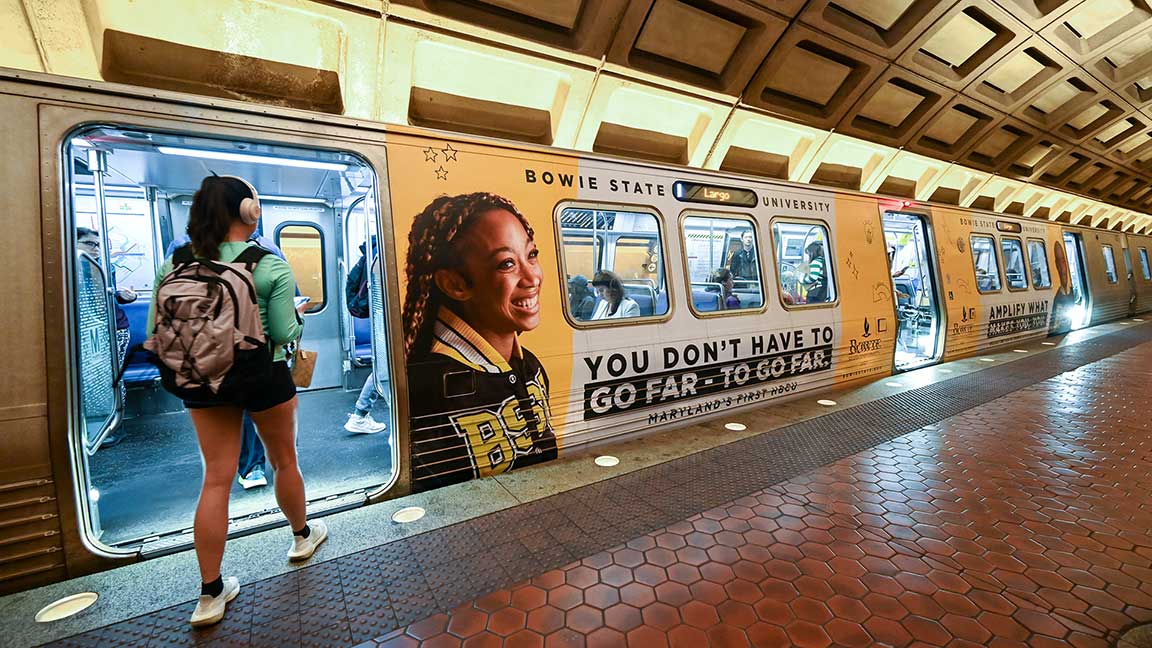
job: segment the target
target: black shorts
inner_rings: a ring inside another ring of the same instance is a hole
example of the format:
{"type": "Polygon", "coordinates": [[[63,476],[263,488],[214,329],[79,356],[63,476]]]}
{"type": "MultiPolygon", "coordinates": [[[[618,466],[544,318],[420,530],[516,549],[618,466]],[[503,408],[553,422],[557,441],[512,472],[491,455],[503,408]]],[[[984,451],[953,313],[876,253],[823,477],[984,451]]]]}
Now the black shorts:
{"type": "Polygon", "coordinates": [[[260,412],[284,403],[292,399],[296,393],[296,387],[286,361],[273,362],[269,375],[265,380],[255,381],[248,386],[238,389],[232,397],[210,400],[184,401],[184,406],[189,409],[198,409],[223,406],[235,406],[250,412],[260,412]]]}

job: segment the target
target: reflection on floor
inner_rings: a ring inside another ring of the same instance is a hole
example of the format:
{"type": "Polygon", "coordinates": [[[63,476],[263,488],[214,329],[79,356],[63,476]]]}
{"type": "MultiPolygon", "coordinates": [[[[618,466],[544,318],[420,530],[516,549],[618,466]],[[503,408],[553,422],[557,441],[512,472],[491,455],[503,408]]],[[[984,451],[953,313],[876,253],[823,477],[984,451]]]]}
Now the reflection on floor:
{"type": "MultiPolygon", "coordinates": [[[[190,528],[201,482],[201,461],[191,420],[185,412],[140,417],[124,422],[124,439],[116,446],[99,450],[90,460],[92,485],[99,490],[99,513],[104,532],[101,540],[109,545],[190,528]]],[[[297,451],[310,501],[388,482],[392,467],[388,437],[391,431],[373,435],[351,434],[343,429],[358,393],[333,389],[300,394],[297,451]]],[[[271,468],[266,468],[269,486],[246,491],[236,482],[232,487],[231,513],[235,518],[275,507],[271,468]]],[[[387,421],[390,415],[385,399],[380,399],[371,413],[376,420],[387,421]]]]}

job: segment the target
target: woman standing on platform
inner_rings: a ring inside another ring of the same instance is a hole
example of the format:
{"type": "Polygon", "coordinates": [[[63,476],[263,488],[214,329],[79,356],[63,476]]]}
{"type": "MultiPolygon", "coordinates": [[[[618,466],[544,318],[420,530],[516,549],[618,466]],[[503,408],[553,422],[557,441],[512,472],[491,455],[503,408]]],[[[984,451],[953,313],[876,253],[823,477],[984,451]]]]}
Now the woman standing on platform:
{"type": "MultiPolygon", "coordinates": [[[[216,358],[191,356],[192,350],[209,349],[206,345],[171,344],[173,336],[182,334],[180,317],[189,317],[180,300],[197,298],[187,292],[166,298],[161,314],[156,310],[168,276],[176,266],[184,274],[195,268],[202,277],[212,261],[236,265],[247,263],[271,360],[256,376],[245,374],[241,380],[192,387],[180,373],[175,388],[200,394],[195,400],[183,400],[196,431],[203,462],[203,481],[194,521],[194,541],[201,577],[201,595],[189,622],[194,626],[214,625],[223,618],[226,604],[237,596],[241,587],[236,577],[222,578],[220,569],[228,530],[228,501],[241,447],[241,419],[246,410],[255,422],[275,474],[275,498],[293,530],[293,545],[287,554],[290,561],[308,559],[328,534],[323,521],[306,522],[304,482],[295,455],[297,392],[285,359],[284,345],[298,339],[303,331],[299,313],[309,305],[294,306],[296,284],[289,264],[249,241],[260,218],[259,198],[254,188],[241,178],[206,176],[193,198],[188,221],[189,245],[177,249],[161,266],[157,274],[149,320],[151,324],[149,346],[167,364],[175,358],[199,375],[197,360],[210,367],[216,358]]],[[[243,322],[238,310],[236,322],[243,322]]]]}

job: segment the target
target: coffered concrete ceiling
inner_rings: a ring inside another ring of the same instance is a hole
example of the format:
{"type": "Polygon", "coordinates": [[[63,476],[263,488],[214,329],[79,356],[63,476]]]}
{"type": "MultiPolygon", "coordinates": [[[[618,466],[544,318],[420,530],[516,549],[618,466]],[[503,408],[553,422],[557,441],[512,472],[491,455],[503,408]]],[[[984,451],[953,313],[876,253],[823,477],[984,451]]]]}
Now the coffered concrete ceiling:
{"type": "Polygon", "coordinates": [[[0,0],[0,65],[463,132],[842,188],[1130,231],[1152,232],[1152,8],[1147,0],[391,0],[0,0]]]}
{"type": "MultiPolygon", "coordinates": [[[[733,102],[744,120],[763,114],[1011,180],[1034,183],[1134,210],[1152,211],[1152,8],[1142,0],[397,0],[389,11],[410,6],[437,16],[605,62],[599,73],[670,82],[713,101],[733,102]]],[[[795,180],[798,157],[776,127],[731,143],[716,167],[795,180]]],[[[833,163],[804,170],[805,180],[868,189],[868,158],[890,153],[881,148],[863,152],[860,166],[833,163]]],[[[939,184],[926,196],[917,184],[931,163],[912,164],[914,176],[889,182],[883,192],[958,202],[964,185],[939,184]]],[[[668,142],[634,142],[636,156],[692,159],[692,150],[675,153],[668,142]]],[[[592,149],[611,147],[614,138],[595,138],[592,149]]]]}

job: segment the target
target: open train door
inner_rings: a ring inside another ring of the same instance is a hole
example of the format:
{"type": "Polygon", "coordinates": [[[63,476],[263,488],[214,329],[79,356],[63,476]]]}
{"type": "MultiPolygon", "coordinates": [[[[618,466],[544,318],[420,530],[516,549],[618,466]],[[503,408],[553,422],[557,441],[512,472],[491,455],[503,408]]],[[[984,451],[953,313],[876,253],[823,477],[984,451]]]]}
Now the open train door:
{"type": "Polygon", "coordinates": [[[934,263],[935,258],[929,225],[924,215],[886,211],[881,217],[887,249],[898,320],[895,360],[895,369],[902,372],[939,361],[943,349],[941,331],[942,323],[937,275],[934,263]]]}
{"type": "MultiPolygon", "coordinates": [[[[299,395],[299,461],[308,478],[308,517],[358,506],[397,482],[396,419],[390,407],[377,406],[376,416],[388,426],[369,434],[353,434],[345,426],[357,398],[341,389],[340,296],[343,290],[336,267],[341,239],[338,222],[357,199],[368,201],[385,216],[371,225],[390,237],[386,207],[375,204],[388,195],[377,188],[387,166],[384,145],[341,134],[335,126],[320,134],[285,117],[254,117],[235,127],[225,116],[206,117],[204,109],[161,104],[118,108],[116,99],[83,95],[73,103],[49,102],[39,106],[40,157],[46,166],[42,199],[46,239],[59,248],[61,308],[46,313],[45,327],[62,341],[46,351],[51,374],[61,388],[48,391],[53,447],[67,448],[53,468],[60,484],[60,500],[75,502],[76,528],[65,532],[77,555],[156,556],[192,547],[190,528],[203,474],[191,422],[181,402],[156,385],[155,369],[140,350],[129,353],[128,407],[121,407],[114,379],[116,310],[109,291],[133,283],[139,297],[127,314],[133,342],[146,338],[153,280],[171,236],[181,233],[190,215],[191,195],[209,174],[241,176],[259,189],[263,205],[262,234],[282,250],[298,279],[301,293],[312,298],[313,312],[305,315],[304,346],[320,352],[311,389],[299,395]],[[163,227],[143,209],[131,228],[110,209],[106,219],[88,205],[104,183],[109,196],[157,197],[170,221],[163,227]],[[99,231],[107,252],[87,253],[77,242],[77,226],[99,231]],[[100,442],[110,429],[123,438],[113,448],[100,442]],[[97,162],[105,151],[106,168],[97,162]],[[141,257],[126,252],[145,249],[141,257]]],[[[232,486],[229,533],[234,536],[284,524],[270,482],[249,488],[238,475],[232,486]]],[[[375,315],[378,319],[375,366],[385,375],[389,365],[383,272],[377,267],[375,315]]]]}
{"type": "Polygon", "coordinates": [[[1063,269],[1059,268],[1061,260],[1057,259],[1057,266],[1060,271],[1062,284],[1065,280],[1070,281],[1070,291],[1067,299],[1061,299],[1059,294],[1053,308],[1053,321],[1063,323],[1057,325],[1055,332],[1065,332],[1065,327],[1074,330],[1087,326],[1091,319],[1091,297],[1085,272],[1085,256],[1082,235],[1076,232],[1065,231],[1062,235],[1065,260],[1067,264],[1068,277],[1064,276],[1063,269]]]}

